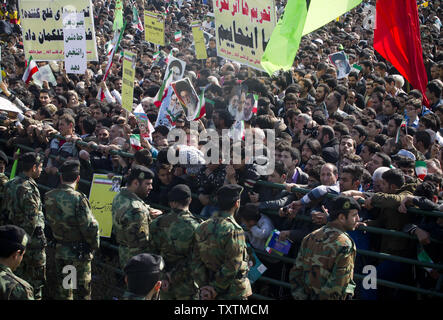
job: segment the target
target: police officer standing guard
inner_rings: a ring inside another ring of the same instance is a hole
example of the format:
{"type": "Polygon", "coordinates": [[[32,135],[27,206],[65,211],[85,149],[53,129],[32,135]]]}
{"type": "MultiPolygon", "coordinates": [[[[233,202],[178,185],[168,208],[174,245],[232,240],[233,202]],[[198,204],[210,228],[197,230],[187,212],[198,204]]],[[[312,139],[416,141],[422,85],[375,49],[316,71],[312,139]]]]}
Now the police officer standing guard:
{"type": "Polygon", "coordinates": [[[91,300],[91,262],[93,258],[93,253],[99,246],[99,227],[97,222],[92,214],[90,205],[87,197],[82,193],[74,190],[80,178],[80,164],[78,160],[68,160],[63,163],[59,169],[61,185],[59,188],[47,192],[45,196],[45,208],[48,224],[52,230],[53,236],[56,241],[56,273],[58,281],[58,290],[57,299],[74,300],[91,300]],[[73,266],[77,276],[77,287],[75,291],[71,288],[63,288],[64,266],[73,266]]]}
{"type": "Polygon", "coordinates": [[[361,206],[351,197],[339,196],[332,200],[329,212],[329,222],[324,226],[307,235],[303,240],[294,266],[291,270],[289,279],[292,287],[292,294],[295,299],[300,300],[346,300],[351,298],[354,294],[355,284],[353,281],[353,274],[356,251],[356,247],[352,238],[345,232],[354,230],[360,224],[358,212],[361,206]]]}
{"type": "Polygon", "coordinates": [[[27,249],[27,253],[24,257],[22,263],[16,271],[17,275],[29,282],[34,287],[34,296],[35,300],[42,300],[42,289],[46,279],[46,255],[45,248],[47,244],[44,232],[45,224],[40,193],[35,181],[41,174],[43,163],[43,158],[38,154],[31,151],[20,156],[18,164],[19,175],[5,185],[4,195],[2,209],[2,220],[7,223],[22,227],[30,237],[29,243],[27,249]]]}
{"type": "Polygon", "coordinates": [[[247,274],[249,270],[248,264],[249,258],[244,232],[240,225],[235,221],[234,217],[240,206],[240,196],[243,189],[240,185],[230,184],[221,187],[217,192],[217,200],[220,211],[217,212],[209,219],[200,224],[195,233],[195,243],[193,251],[193,261],[192,263],[193,277],[200,289],[200,296],[202,300],[224,299],[228,300],[241,299],[245,299],[252,294],[250,283],[247,274]]]}
{"type": "Polygon", "coordinates": [[[21,262],[25,253],[29,238],[26,233],[22,228],[12,225],[6,225],[4,226],[0,226],[0,300],[34,300],[33,288],[29,283],[15,275],[13,271],[17,269],[21,262]]]}
{"type": "Polygon", "coordinates": [[[186,185],[182,184],[178,184],[171,189],[168,195],[169,204],[172,209],[169,213],[163,215],[156,219],[152,222],[150,231],[152,235],[150,242],[150,248],[151,252],[162,256],[165,261],[165,271],[167,278],[162,282],[164,283],[161,295],[161,300],[193,300],[198,298],[198,289],[195,285],[191,270],[192,243],[194,236],[194,232],[202,221],[201,219],[194,216],[189,210],[189,206],[192,201],[190,188],[186,185]]]}
{"type": "Polygon", "coordinates": [[[162,284],[161,278],[163,277],[164,265],[163,257],[153,254],[142,253],[132,257],[124,268],[125,277],[125,281],[127,285],[127,289],[123,296],[123,300],[158,300],[162,284]]]}
{"type": "Polygon", "coordinates": [[[155,174],[150,170],[144,167],[133,168],[127,179],[127,187],[122,188],[120,192],[115,197],[112,203],[112,230],[119,245],[119,257],[121,269],[124,267],[130,258],[138,254],[148,252],[149,232],[150,225],[152,218],[158,215],[161,211],[153,209],[143,201],[152,189],[152,182],[155,174]]]}

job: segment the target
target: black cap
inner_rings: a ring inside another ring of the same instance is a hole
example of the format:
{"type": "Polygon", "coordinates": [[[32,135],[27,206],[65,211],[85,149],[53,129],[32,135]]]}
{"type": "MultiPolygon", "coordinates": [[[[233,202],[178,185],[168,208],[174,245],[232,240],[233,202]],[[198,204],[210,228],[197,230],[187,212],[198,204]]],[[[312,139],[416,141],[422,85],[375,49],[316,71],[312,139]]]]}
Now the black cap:
{"type": "Polygon", "coordinates": [[[144,254],[139,254],[131,258],[128,262],[124,268],[124,272],[128,275],[140,273],[150,274],[155,273],[160,273],[164,268],[164,262],[161,256],[155,254],[151,254],[143,253],[144,254]]]}
{"type": "Polygon", "coordinates": [[[183,184],[179,184],[175,186],[169,191],[168,196],[169,201],[179,201],[187,199],[191,197],[191,191],[189,187],[187,185],[183,184]]]}
{"type": "Polygon", "coordinates": [[[37,153],[35,152],[28,152],[23,154],[19,157],[19,161],[23,163],[32,163],[33,165],[36,164],[41,164],[39,163],[43,162],[44,158],[37,153]]]}
{"type": "Polygon", "coordinates": [[[8,158],[4,152],[2,151],[0,151],[0,160],[4,161],[7,166],[8,164],[8,158]]]}
{"type": "Polygon", "coordinates": [[[72,173],[77,172],[79,175],[80,171],[80,162],[77,160],[67,160],[60,166],[59,171],[61,173],[72,173]]]}
{"type": "Polygon", "coordinates": [[[237,184],[230,184],[222,186],[218,189],[217,194],[217,198],[221,201],[227,201],[231,202],[240,199],[240,196],[243,190],[243,187],[237,184]]]}
{"type": "Polygon", "coordinates": [[[356,200],[352,197],[339,196],[331,200],[331,204],[329,207],[329,211],[330,215],[335,217],[339,215],[338,214],[347,212],[351,210],[361,210],[361,207],[356,200]]]}
{"type": "Polygon", "coordinates": [[[140,180],[149,179],[153,179],[154,177],[154,173],[149,169],[143,166],[139,166],[137,167],[132,169],[130,175],[135,177],[140,180]]]}
{"type": "Polygon", "coordinates": [[[0,226],[0,246],[9,246],[7,247],[14,246],[21,247],[23,251],[26,247],[28,243],[29,239],[29,238],[25,230],[17,226],[13,225],[2,225],[4,226],[0,226]]]}

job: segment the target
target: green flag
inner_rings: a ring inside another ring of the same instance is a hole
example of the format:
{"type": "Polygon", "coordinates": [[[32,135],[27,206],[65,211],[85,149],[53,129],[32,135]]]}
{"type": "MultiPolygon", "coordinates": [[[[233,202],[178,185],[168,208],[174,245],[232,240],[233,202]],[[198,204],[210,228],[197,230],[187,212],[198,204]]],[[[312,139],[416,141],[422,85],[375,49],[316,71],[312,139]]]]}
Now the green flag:
{"type": "Polygon", "coordinates": [[[317,0],[288,0],[283,16],[278,22],[274,29],[264,53],[261,62],[262,67],[271,75],[280,69],[289,70],[292,65],[300,44],[301,37],[319,28],[340,16],[353,8],[362,2],[362,0],[337,0],[333,1],[317,0]]]}
{"type": "Polygon", "coordinates": [[[340,16],[349,11],[356,6],[362,2],[362,0],[337,0],[333,1],[317,0],[311,0],[310,3],[309,8],[304,26],[302,35],[308,34],[325,25],[340,16]]]}
{"type": "Polygon", "coordinates": [[[268,74],[271,75],[275,72],[281,69],[286,70],[290,69],[294,61],[300,42],[307,14],[308,4],[306,0],[288,0],[283,16],[279,20],[273,31],[261,60],[261,64],[268,74]]]}
{"type": "MultiPolygon", "coordinates": [[[[11,180],[15,177],[17,168],[18,161],[18,157],[14,162],[12,167],[10,176],[9,180],[11,180]]],[[[20,148],[18,148],[16,152],[18,156],[20,153],[20,148]]]]}
{"type": "Polygon", "coordinates": [[[121,30],[123,26],[123,5],[122,0],[116,0],[115,8],[114,13],[113,31],[117,30],[121,30]]]}

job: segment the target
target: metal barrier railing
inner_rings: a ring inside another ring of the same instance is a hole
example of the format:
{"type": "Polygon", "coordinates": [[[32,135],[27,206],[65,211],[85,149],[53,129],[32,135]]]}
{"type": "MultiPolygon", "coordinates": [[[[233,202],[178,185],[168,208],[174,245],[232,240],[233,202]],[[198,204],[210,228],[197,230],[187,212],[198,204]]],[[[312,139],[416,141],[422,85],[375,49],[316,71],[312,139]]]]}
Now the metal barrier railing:
{"type": "MultiPolygon", "coordinates": [[[[384,253],[379,253],[361,249],[357,249],[357,253],[381,259],[394,261],[441,270],[443,269],[443,265],[423,262],[416,260],[391,255],[384,253]]],[[[389,287],[396,288],[439,297],[443,297],[443,295],[437,292],[414,287],[379,279],[377,279],[377,283],[389,287]]],[[[407,238],[417,240],[417,238],[408,234],[394,230],[388,230],[379,228],[360,226],[358,230],[374,233],[407,238]]],[[[443,217],[443,213],[436,211],[427,211],[414,208],[408,208],[408,212],[422,214],[437,217],[443,217]]],[[[272,254],[259,250],[254,251],[259,255],[264,255],[276,258],[283,262],[294,263],[295,259],[272,254]]],[[[287,288],[291,287],[288,283],[262,276],[257,280],[287,288]]],[[[286,189],[286,185],[273,183],[265,181],[257,181],[259,185],[281,189],[286,189]]],[[[121,156],[133,157],[133,154],[115,150],[111,150],[110,153],[117,154],[121,156]]],[[[308,193],[310,189],[298,188],[291,188],[292,192],[308,193]]],[[[97,262],[99,265],[114,269],[115,272],[122,274],[122,270],[97,262]]],[[[170,210],[170,208],[164,206],[152,204],[152,207],[164,210],[170,210]]],[[[303,216],[296,216],[293,218],[307,221],[312,221],[309,217],[303,216]]],[[[255,293],[252,298],[260,299],[264,298],[271,299],[255,293]]],[[[34,149],[23,145],[17,145],[25,150],[34,151],[34,149]]],[[[77,144],[90,147],[88,144],[82,141],[78,141],[77,144]]],[[[44,190],[51,190],[46,186],[39,184],[39,187],[44,190]]],[[[356,274],[354,278],[359,279],[365,276],[356,274]]],[[[90,181],[84,180],[80,182],[90,185],[90,181]]],[[[430,240],[439,243],[443,243],[435,238],[430,240]]],[[[101,242],[105,246],[113,246],[105,242],[101,242]]],[[[334,197],[338,195],[328,194],[327,197],[334,197]]],[[[274,211],[269,211],[265,213],[278,214],[274,211]]],[[[56,138],[65,139],[59,135],[55,135],[56,138]]],[[[0,142],[7,142],[3,139],[0,139],[0,142]]],[[[193,194],[193,198],[198,197],[198,195],[193,194]]],[[[58,156],[49,155],[55,158],[58,156]]],[[[12,157],[7,157],[11,159],[12,157]]]]}

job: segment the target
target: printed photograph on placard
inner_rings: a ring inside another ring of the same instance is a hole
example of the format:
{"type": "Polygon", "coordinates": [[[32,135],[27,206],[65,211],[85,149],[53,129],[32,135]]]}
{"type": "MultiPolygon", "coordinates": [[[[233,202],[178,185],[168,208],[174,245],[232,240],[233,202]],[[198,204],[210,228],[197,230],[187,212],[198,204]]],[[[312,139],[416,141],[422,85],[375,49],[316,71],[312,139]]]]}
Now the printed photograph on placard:
{"type": "Polygon", "coordinates": [[[192,117],[195,113],[199,102],[199,98],[189,78],[186,78],[181,80],[171,83],[173,89],[185,112],[186,117],[188,118],[192,117]]]}
{"type": "Polygon", "coordinates": [[[347,76],[351,71],[351,67],[344,51],[341,51],[336,53],[329,55],[329,58],[331,62],[337,69],[337,79],[341,79],[347,76]]]}
{"type": "Polygon", "coordinates": [[[172,71],[172,81],[177,81],[183,78],[186,66],[186,62],[176,58],[170,56],[168,59],[168,64],[167,68],[165,72],[165,80],[171,69],[172,71]]]}

